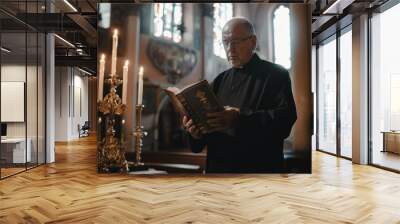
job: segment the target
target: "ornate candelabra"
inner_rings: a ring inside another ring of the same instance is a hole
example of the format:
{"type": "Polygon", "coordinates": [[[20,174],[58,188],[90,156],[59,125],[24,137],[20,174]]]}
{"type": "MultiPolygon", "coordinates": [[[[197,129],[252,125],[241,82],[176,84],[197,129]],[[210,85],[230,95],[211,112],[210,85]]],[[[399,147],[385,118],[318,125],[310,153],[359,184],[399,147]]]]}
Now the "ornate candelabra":
{"type": "MultiPolygon", "coordinates": [[[[105,80],[109,85],[110,87],[109,91],[105,97],[103,97],[103,91],[105,67],[105,57],[104,53],[101,57],[99,69],[98,96],[98,110],[103,114],[99,114],[99,137],[97,157],[98,171],[101,172],[128,171],[128,164],[125,158],[125,146],[122,128],[119,137],[116,136],[116,132],[114,127],[120,123],[120,119],[124,112],[126,107],[127,92],[128,70],[129,60],[126,61],[123,67],[123,79],[118,78],[116,74],[117,60],[118,30],[115,29],[113,36],[112,54],[111,61],[111,72],[110,77],[105,80]],[[122,100],[115,89],[122,84],[122,100]],[[102,128],[102,126],[103,118],[106,126],[102,128]],[[101,135],[104,128],[105,128],[105,135],[101,135]]],[[[124,123],[122,119],[122,124],[124,123]]]]}
{"type": "Polygon", "coordinates": [[[122,103],[122,100],[116,92],[116,88],[121,84],[122,84],[122,80],[114,76],[109,77],[111,78],[106,79],[106,83],[110,84],[110,90],[108,94],[102,100],[98,102],[99,111],[103,113],[103,118],[105,118],[106,126],[106,130],[105,137],[100,141],[98,149],[98,168],[100,172],[110,172],[118,170],[125,172],[128,170],[128,164],[125,158],[125,148],[122,142],[122,138],[117,138],[114,127],[116,123],[116,117],[122,115],[126,107],[126,105],[122,103]]]}
{"type": "MultiPolygon", "coordinates": [[[[116,72],[117,60],[118,30],[114,30],[111,63],[111,71],[110,78],[106,79],[106,83],[110,86],[109,92],[103,99],[103,84],[105,69],[105,57],[104,53],[101,57],[99,69],[98,98],[98,110],[103,114],[99,116],[99,137],[97,158],[99,172],[107,172],[120,171],[125,172],[129,171],[128,165],[133,165],[132,170],[142,170],[146,168],[141,158],[142,145],[142,138],[147,135],[142,126],[141,125],[141,116],[144,105],[142,104],[143,90],[143,68],[140,67],[138,83],[138,95],[136,109],[136,127],[134,133],[136,141],[135,145],[136,161],[134,162],[128,162],[125,157],[125,145],[122,127],[119,138],[116,135],[115,126],[120,123],[119,119],[125,110],[127,101],[127,91],[128,69],[129,61],[127,60],[123,68],[123,80],[117,77],[116,72]],[[116,92],[117,87],[122,84],[122,100],[116,92]],[[104,118],[106,127],[102,126],[102,118],[104,118]],[[104,127],[106,129],[104,137],[101,133],[104,127]]],[[[124,124],[124,120],[122,120],[121,124],[124,124]]]]}

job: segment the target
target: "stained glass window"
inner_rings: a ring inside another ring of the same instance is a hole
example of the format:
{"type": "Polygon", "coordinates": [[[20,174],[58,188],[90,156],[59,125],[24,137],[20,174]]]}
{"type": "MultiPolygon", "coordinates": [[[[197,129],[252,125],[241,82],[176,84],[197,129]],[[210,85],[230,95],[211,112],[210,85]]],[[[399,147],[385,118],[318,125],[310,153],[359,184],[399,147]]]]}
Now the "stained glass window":
{"type": "Polygon", "coordinates": [[[220,57],[225,59],[227,57],[226,56],[222,42],[222,30],[225,23],[231,19],[233,15],[233,8],[232,3],[214,3],[213,6],[214,14],[213,12],[214,17],[213,28],[213,50],[214,54],[220,57]]]}
{"type": "Polygon", "coordinates": [[[175,42],[180,42],[182,38],[182,3],[154,3],[154,15],[153,22],[154,26],[153,33],[156,37],[162,37],[166,39],[172,40],[175,42]]]}
{"type": "Polygon", "coordinates": [[[287,69],[290,69],[291,65],[291,44],[290,37],[291,39],[290,16],[290,11],[288,7],[281,5],[274,12],[273,22],[274,46],[274,62],[281,65],[287,69]]]}

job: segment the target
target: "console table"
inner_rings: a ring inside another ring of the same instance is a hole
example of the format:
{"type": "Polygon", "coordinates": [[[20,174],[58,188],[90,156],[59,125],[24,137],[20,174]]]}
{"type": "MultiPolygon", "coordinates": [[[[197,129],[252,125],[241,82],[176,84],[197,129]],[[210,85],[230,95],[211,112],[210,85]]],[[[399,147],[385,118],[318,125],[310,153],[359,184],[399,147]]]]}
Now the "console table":
{"type": "Polygon", "coordinates": [[[383,133],[383,148],[382,152],[390,152],[398,154],[400,154],[400,131],[385,131],[380,133],[383,133]]]}

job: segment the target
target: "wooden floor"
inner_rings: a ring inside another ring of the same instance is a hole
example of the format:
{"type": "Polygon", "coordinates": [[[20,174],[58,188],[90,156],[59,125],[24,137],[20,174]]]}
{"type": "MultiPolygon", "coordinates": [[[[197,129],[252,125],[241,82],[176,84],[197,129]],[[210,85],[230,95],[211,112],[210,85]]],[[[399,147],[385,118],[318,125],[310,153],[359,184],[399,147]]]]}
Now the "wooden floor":
{"type": "Polygon", "coordinates": [[[95,164],[95,140],[89,137],[83,140],[66,144],[58,144],[56,148],[57,163],[39,167],[21,174],[0,181],[0,223],[173,223],[310,223],[400,223],[400,175],[369,166],[352,165],[350,161],[317,152],[313,153],[313,175],[234,175],[193,176],[188,175],[160,176],[138,176],[97,174],[95,164]]]}
{"type": "Polygon", "coordinates": [[[390,152],[382,152],[377,150],[373,152],[373,157],[372,159],[374,164],[375,164],[393,169],[398,170],[400,170],[400,154],[398,154],[390,152]]]}
{"type": "Polygon", "coordinates": [[[38,166],[36,165],[38,164],[29,164],[28,162],[27,167],[25,167],[25,164],[19,165],[17,166],[19,167],[14,167],[0,168],[1,170],[0,169],[1,174],[1,178],[5,178],[9,176],[14,175],[18,173],[22,172],[28,169],[32,169],[38,166]]]}
{"type": "Polygon", "coordinates": [[[1,176],[2,178],[5,177],[21,172],[26,170],[25,166],[24,168],[0,168],[1,170],[1,176]]]}

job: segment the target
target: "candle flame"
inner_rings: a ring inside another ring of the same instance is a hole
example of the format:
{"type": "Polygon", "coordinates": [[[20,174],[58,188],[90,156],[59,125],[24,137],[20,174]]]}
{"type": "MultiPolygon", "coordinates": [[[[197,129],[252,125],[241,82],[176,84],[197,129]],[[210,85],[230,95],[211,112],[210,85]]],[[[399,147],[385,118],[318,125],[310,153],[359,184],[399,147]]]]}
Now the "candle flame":
{"type": "Polygon", "coordinates": [[[129,64],[129,60],[126,60],[124,66],[126,66],[126,68],[129,64]]]}
{"type": "Polygon", "coordinates": [[[143,75],[143,66],[140,66],[139,74],[142,75],[143,75]]]}
{"type": "Polygon", "coordinates": [[[101,60],[104,61],[105,59],[105,54],[102,54],[101,56],[101,60]]]}
{"type": "Polygon", "coordinates": [[[112,36],[117,37],[118,35],[118,29],[114,29],[114,35],[112,36]]]}

